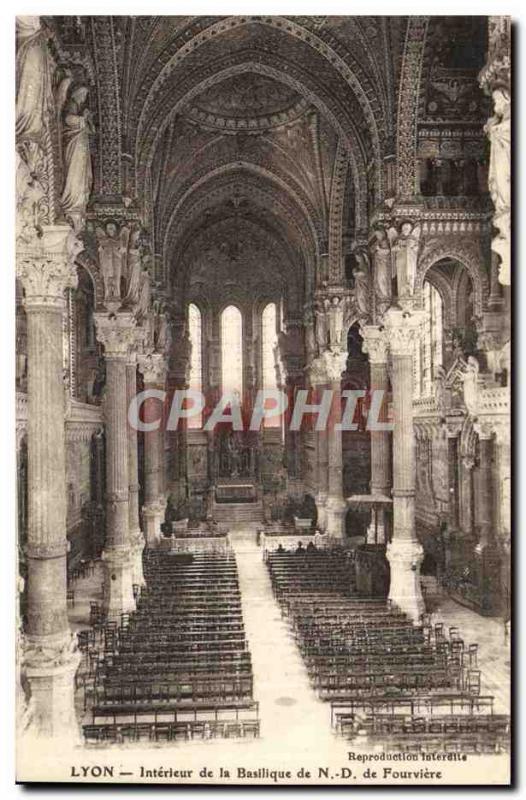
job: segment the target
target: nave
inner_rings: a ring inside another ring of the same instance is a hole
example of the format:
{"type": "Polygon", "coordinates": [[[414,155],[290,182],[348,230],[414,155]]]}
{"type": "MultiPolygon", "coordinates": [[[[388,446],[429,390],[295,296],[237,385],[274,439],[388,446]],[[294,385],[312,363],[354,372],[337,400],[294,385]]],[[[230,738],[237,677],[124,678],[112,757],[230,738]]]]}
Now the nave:
{"type": "Polygon", "coordinates": [[[17,19],[16,274],[18,523],[17,528],[17,728],[25,747],[22,774],[49,775],[45,758],[33,767],[33,740],[58,750],[65,740],[87,757],[111,759],[118,750],[238,750],[269,755],[276,745],[342,759],[350,746],[506,750],[510,674],[505,628],[511,618],[511,295],[510,242],[511,21],[506,17],[169,17],[108,16],[32,17],[17,19]]]}
{"type": "MultiPolygon", "coordinates": [[[[357,594],[352,550],[337,547],[331,550],[297,548],[294,540],[281,552],[266,552],[253,527],[230,531],[222,552],[167,553],[146,551],[144,559],[148,586],[141,591],[137,611],[115,623],[96,624],[77,633],[85,655],[77,679],[85,740],[89,745],[156,746],[166,743],[181,749],[229,737],[257,752],[283,747],[289,758],[314,750],[332,760],[342,747],[419,752],[503,753],[509,748],[509,701],[502,689],[509,683],[509,651],[504,645],[498,658],[472,636],[482,630],[475,614],[451,602],[427,595],[429,609],[418,626],[384,599],[357,594]]],[[[78,579],[75,617],[87,605],[83,599],[96,585],[98,566],[93,575],[78,579]]]]}

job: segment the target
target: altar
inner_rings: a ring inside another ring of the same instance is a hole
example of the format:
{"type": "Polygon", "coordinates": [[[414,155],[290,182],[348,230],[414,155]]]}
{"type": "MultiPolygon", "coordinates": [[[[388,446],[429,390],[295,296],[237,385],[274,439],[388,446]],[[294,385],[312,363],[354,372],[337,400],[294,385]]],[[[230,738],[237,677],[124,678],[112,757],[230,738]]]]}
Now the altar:
{"type": "Polygon", "coordinates": [[[220,504],[229,503],[256,503],[258,499],[257,487],[255,483],[250,481],[234,478],[227,479],[222,478],[215,484],[214,492],[215,502],[220,504]]]}

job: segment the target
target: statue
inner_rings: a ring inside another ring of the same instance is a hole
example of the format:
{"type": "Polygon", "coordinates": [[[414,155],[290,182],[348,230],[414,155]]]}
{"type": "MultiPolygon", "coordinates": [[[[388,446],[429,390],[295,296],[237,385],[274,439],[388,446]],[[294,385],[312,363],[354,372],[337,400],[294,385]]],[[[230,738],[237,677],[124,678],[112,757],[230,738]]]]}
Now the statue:
{"type": "Polygon", "coordinates": [[[105,291],[105,304],[118,307],[121,302],[121,280],[123,269],[123,260],[128,248],[129,230],[125,225],[119,232],[116,223],[108,222],[103,230],[100,226],[96,230],[101,271],[103,276],[105,291]]]}
{"type": "Polygon", "coordinates": [[[392,273],[390,245],[385,230],[376,230],[374,233],[375,238],[374,249],[374,286],[377,308],[381,316],[386,311],[389,306],[392,292],[392,273]]]}
{"type": "Polygon", "coordinates": [[[328,332],[327,328],[326,309],[317,304],[315,308],[315,318],[316,322],[315,327],[315,331],[316,341],[319,351],[324,350],[327,345],[328,332]]]}
{"type": "Polygon", "coordinates": [[[369,313],[369,283],[368,260],[367,256],[363,252],[359,256],[357,252],[358,266],[353,269],[354,285],[354,294],[356,306],[360,316],[366,317],[369,313]]]}
{"type": "Polygon", "coordinates": [[[489,190],[495,206],[496,215],[510,210],[510,179],[511,157],[511,108],[509,92],[501,87],[493,91],[494,115],[487,123],[484,129],[491,141],[491,150],[488,180],[489,190]]]}
{"type": "Polygon", "coordinates": [[[478,382],[479,366],[478,362],[473,356],[469,356],[467,360],[467,365],[463,377],[463,384],[464,402],[468,411],[472,415],[476,415],[478,410],[478,382]]]}
{"type": "Polygon", "coordinates": [[[331,349],[340,347],[342,343],[344,328],[344,319],[346,300],[344,297],[333,296],[329,308],[329,342],[331,349]]]}
{"type": "Polygon", "coordinates": [[[66,217],[72,222],[75,232],[80,231],[84,224],[86,208],[90,197],[93,181],[89,138],[95,131],[90,111],[85,106],[88,95],[88,89],[83,86],[78,86],[72,92],[65,109],[63,121],[64,163],[66,178],[61,200],[62,209],[66,217]]]}
{"type": "Polygon", "coordinates": [[[398,294],[400,298],[412,297],[414,293],[416,278],[418,252],[421,229],[419,225],[413,226],[409,221],[402,224],[399,236],[395,244],[396,262],[396,271],[398,294]]]}
{"type": "Polygon", "coordinates": [[[166,313],[161,313],[157,314],[158,325],[158,329],[155,343],[157,351],[166,353],[169,351],[171,344],[171,332],[169,322],[166,313]]]}
{"type": "Polygon", "coordinates": [[[144,319],[150,311],[151,299],[150,275],[147,269],[143,269],[140,276],[140,281],[139,298],[137,308],[137,319],[144,319]]]}
{"type": "Polygon", "coordinates": [[[446,380],[447,374],[445,369],[441,364],[438,368],[435,381],[435,390],[436,404],[438,411],[442,416],[445,412],[447,407],[447,393],[446,380]]]}
{"type": "Polygon", "coordinates": [[[139,301],[140,280],[142,265],[141,261],[140,240],[140,231],[135,229],[130,236],[127,258],[127,286],[126,305],[134,305],[139,301]]]}
{"type": "Polygon", "coordinates": [[[495,113],[485,126],[485,130],[491,142],[491,150],[488,180],[489,189],[495,208],[495,213],[493,223],[498,233],[493,239],[491,248],[500,258],[498,277],[501,284],[510,285],[510,243],[511,239],[510,184],[511,158],[511,108],[509,91],[503,88],[493,90],[494,109],[495,113]]]}
{"type": "Polygon", "coordinates": [[[18,47],[16,57],[16,140],[31,171],[34,172],[34,162],[38,155],[34,152],[40,149],[51,102],[51,73],[45,32],[40,28],[40,20],[38,16],[17,16],[16,25],[18,47]]]}

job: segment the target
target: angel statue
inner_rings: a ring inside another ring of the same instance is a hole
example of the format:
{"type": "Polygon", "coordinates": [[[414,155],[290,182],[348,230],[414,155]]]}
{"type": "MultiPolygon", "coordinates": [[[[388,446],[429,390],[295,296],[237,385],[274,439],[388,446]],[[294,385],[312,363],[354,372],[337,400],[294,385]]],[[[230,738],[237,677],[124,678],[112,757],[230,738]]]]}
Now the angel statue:
{"type": "Polygon", "coordinates": [[[387,309],[390,303],[392,291],[392,273],[390,243],[385,230],[381,229],[374,230],[375,241],[373,246],[374,270],[374,285],[377,309],[382,313],[387,309]]]}
{"type": "Polygon", "coordinates": [[[317,304],[314,310],[315,318],[315,332],[317,347],[320,352],[324,350],[327,345],[328,334],[327,325],[327,320],[325,310],[321,305],[317,304]]]}
{"type": "Polygon", "coordinates": [[[479,366],[478,362],[473,356],[469,356],[467,360],[467,365],[463,377],[463,384],[464,402],[468,412],[472,415],[476,415],[478,410],[478,382],[479,366]]]}
{"type": "Polygon", "coordinates": [[[61,204],[65,217],[71,221],[75,232],[79,232],[84,225],[86,209],[89,199],[93,183],[92,169],[89,139],[95,132],[91,114],[86,105],[89,90],[84,86],[77,86],[71,93],[70,97],[65,106],[63,117],[63,149],[66,178],[61,200],[61,204]]]}
{"type": "Polygon", "coordinates": [[[167,353],[171,344],[171,333],[168,318],[166,313],[161,313],[157,315],[158,325],[156,340],[156,350],[159,352],[167,353]]]}
{"type": "Polygon", "coordinates": [[[356,307],[360,316],[364,317],[369,315],[369,281],[368,258],[365,252],[361,251],[355,253],[358,264],[353,270],[354,284],[354,294],[356,307]]]}
{"type": "Polygon", "coordinates": [[[17,44],[16,65],[16,140],[22,155],[33,173],[42,140],[52,99],[51,86],[51,70],[45,33],[40,26],[39,16],[19,16],[16,21],[17,44]]]}
{"type": "Polygon", "coordinates": [[[491,142],[491,149],[488,179],[489,190],[494,204],[497,215],[510,210],[510,180],[511,158],[511,108],[509,91],[500,87],[493,92],[494,108],[494,116],[486,123],[485,130],[491,142]]]}
{"type": "Polygon", "coordinates": [[[129,244],[127,256],[127,284],[126,305],[134,305],[139,301],[140,281],[142,267],[141,258],[140,239],[141,233],[138,229],[131,233],[129,240],[129,244]]]}
{"type": "Polygon", "coordinates": [[[121,303],[121,279],[123,275],[123,263],[128,249],[129,229],[124,225],[119,232],[116,223],[108,222],[104,229],[97,226],[96,231],[98,243],[99,260],[105,288],[105,304],[118,307],[121,303]]]}
{"type": "Polygon", "coordinates": [[[345,328],[345,318],[347,307],[347,297],[332,296],[329,311],[329,336],[331,349],[337,349],[342,345],[345,328]]]}
{"type": "Polygon", "coordinates": [[[143,319],[149,314],[151,303],[151,296],[150,275],[147,269],[143,269],[140,276],[140,281],[139,296],[136,315],[139,320],[143,319]]]}

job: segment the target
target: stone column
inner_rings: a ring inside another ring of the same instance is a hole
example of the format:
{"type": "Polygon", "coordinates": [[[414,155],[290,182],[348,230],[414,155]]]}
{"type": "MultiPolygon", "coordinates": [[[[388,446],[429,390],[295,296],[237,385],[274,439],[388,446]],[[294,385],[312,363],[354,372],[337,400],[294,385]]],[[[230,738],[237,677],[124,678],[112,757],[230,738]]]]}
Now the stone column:
{"type": "Polygon", "coordinates": [[[393,537],[386,550],[391,572],[389,598],[417,623],[424,610],[420,584],[420,567],[423,557],[423,549],[416,536],[415,520],[415,444],[413,425],[413,354],[421,321],[419,313],[410,314],[393,307],[386,313],[385,326],[392,358],[392,384],[394,417],[393,450],[393,537]]]}
{"type": "MultiPolygon", "coordinates": [[[[155,547],[159,542],[161,534],[161,525],[164,520],[165,507],[166,503],[161,484],[161,475],[163,407],[159,399],[149,398],[143,405],[145,422],[154,422],[161,419],[161,424],[154,430],[144,432],[144,443],[145,477],[143,515],[147,547],[155,547]]],[[[164,355],[155,353],[138,356],[139,368],[144,378],[144,389],[165,390],[166,364],[164,355]]]]}
{"type": "Polygon", "coordinates": [[[106,384],[104,402],[104,412],[106,435],[106,535],[104,551],[102,557],[104,565],[104,611],[109,619],[119,619],[121,614],[136,609],[132,589],[133,581],[133,557],[129,526],[129,491],[127,375],[127,363],[135,338],[135,322],[133,314],[126,312],[97,312],[94,316],[98,338],[104,346],[104,353],[106,364],[106,384]]]}
{"type": "Polygon", "coordinates": [[[332,405],[325,435],[327,458],[327,496],[325,522],[326,532],[335,539],[343,539],[345,535],[345,517],[347,506],[343,496],[343,461],[341,419],[341,375],[345,367],[347,356],[345,350],[325,350],[321,356],[324,371],[327,377],[327,384],[332,393],[332,405]]]}
{"type": "MultiPolygon", "coordinates": [[[[383,329],[378,326],[367,325],[362,327],[363,345],[362,350],[369,355],[370,377],[370,391],[372,396],[375,391],[383,391],[385,404],[388,388],[387,347],[388,343],[383,329]]],[[[391,473],[389,435],[389,431],[380,431],[370,430],[371,450],[371,494],[391,497],[391,473]]],[[[386,532],[385,510],[380,508],[371,512],[371,521],[368,528],[366,540],[367,544],[385,543],[387,539],[386,532]]]]}
{"type": "Polygon", "coordinates": [[[449,419],[446,423],[446,428],[448,448],[448,494],[449,498],[448,511],[448,526],[450,531],[458,530],[460,521],[459,504],[460,489],[459,470],[459,437],[462,427],[461,423],[450,422],[449,419]]]}
{"type": "Polygon", "coordinates": [[[462,505],[461,528],[465,534],[471,538],[473,535],[473,470],[475,465],[475,461],[473,457],[467,454],[462,456],[462,505]]]}
{"type": "MultiPolygon", "coordinates": [[[[328,442],[327,429],[318,431],[313,429],[316,446],[316,475],[315,477],[316,489],[315,501],[317,510],[317,525],[320,530],[325,531],[327,526],[327,510],[328,484],[328,442]]],[[[315,359],[311,362],[310,369],[310,383],[313,395],[311,402],[316,403],[321,399],[322,392],[326,387],[326,376],[319,368],[319,359],[315,359]]]]}
{"type": "Polygon", "coordinates": [[[482,424],[476,424],[475,429],[479,438],[479,490],[477,498],[478,507],[479,539],[476,549],[479,553],[494,542],[494,531],[493,508],[494,497],[492,464],[493,460],[493,433],[489,426],[482,424]]]}
{"type": "Polygon", "coordinates": [[[66,598],[67,579],[66,498],[63,360],[63,316],[65,304],[64,291],[77,285],[74,257],[82,249],[68,226],[45,226],[39,239],[19,246],[17,254],[17,273],[25,292],[24,302],[27,320],[28,400],[27,444],[28,452],[27,591],[27,616],[24,634],[22,665],[29,687],[29,734],[48,738],[67,737],[70,742],[78,737],[74,700],[74,678],[80,659],[69,625],[66,598]]]}
{"type": "Polygon", "coordinates": [[[484,422],[479,422],[474,426],[479,438],[479,491],[477,495],[479,531],[479,540],[475,547],[475,557],[476,573],[478,577],[480,597],[480,606],[483,614],[494,614],[502,611],[504,599],[501,595],[501,559],[495,531],[494,502],[495,503],[493,458],[494,452],[494,432],[492,426],[484,422]]]}
{"type": "MultiPolygon", "coordinates": [[[[145,583],[143,570],[142,555],[145,544],[144,536],[140,527],[139,514],[139,493],[137,429],[127,420],[128,438],[128,469],[129,491],[129,535],[132,554],[132,583],[142,587],[145,583]]],[[[137,356],[135,352],[130,351],[126,365],[127,410],[137,393],[137,356]]]]}

